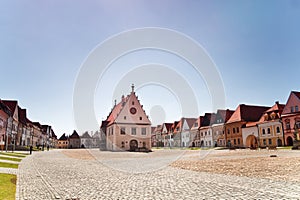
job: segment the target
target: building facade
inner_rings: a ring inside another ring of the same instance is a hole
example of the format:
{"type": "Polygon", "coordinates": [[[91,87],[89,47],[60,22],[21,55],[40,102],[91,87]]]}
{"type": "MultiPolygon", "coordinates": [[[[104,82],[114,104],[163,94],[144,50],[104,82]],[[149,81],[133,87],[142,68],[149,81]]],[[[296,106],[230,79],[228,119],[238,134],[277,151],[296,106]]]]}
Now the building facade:
{"type": "Polygon", "coordinates": [[[258,106],[241,104],[240,104],[227,122],[226,122],[224,130],[225,135],[226,145],[230,147],[244,147],[244,142],[242,134],[242,128],[247,128],[246,124],[250,122],[257,122],[260,118],[263,113],[271,107],[258,106]]]}
{"type": "Polygon", "coordinates": [[[132,89],[131,93],[127,96],[122,96],[120,103],[116,104],[116,101],[112,110],[105,121],[102,122],[101,129],[106,129],[106,149],[114,151],[126,150],[135,151],[147,151],[151,149],[151,123],[143,108],[134,91],[134,85],[132,85],[132,89]]]}
{"type": "Polygon", "coordinates": [[[281,117],[282,117],[282,120],[284,132],[284,137],[285,145],[289,146],[293,146],[297,149],[300,145],[300,134],[299,136],[300,128],[300,92],[294,91],[292,91],[283,110],[281,117]]]}

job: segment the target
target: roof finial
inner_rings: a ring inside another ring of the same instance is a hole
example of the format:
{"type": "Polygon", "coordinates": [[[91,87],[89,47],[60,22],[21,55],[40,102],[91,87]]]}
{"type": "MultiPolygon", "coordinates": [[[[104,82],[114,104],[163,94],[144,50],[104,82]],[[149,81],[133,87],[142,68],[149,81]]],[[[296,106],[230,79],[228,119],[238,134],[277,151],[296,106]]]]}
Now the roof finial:
{"type": "Polygon", "coordinates": [[[132,84],[131,89],[132,87],[132,92],[134,92],[134,84],[132,84]]]}

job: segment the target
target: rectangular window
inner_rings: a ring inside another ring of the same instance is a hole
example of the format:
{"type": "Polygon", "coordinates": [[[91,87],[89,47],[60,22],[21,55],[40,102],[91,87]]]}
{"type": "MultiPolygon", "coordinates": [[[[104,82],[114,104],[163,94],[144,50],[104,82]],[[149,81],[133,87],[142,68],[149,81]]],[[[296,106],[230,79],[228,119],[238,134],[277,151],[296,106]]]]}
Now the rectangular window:
{"type": "Polygon", "coordinates": [[[230,129],[227,129],[227,134],[230,134],[230,129]]]}
{"type": "Polygon", "coordinates": [[[292,114],[294,111],[294,107],[292,107],[294,106],[290,107],[291,111],[292,114]]]}
{"type": "Polygon", "coordinates": [[[140,117],[140,120],[142,120],[142,117],[140,117]]]}
{"type": "Polygon", "coordinates": [[[236,139],[234,139],[234,145],[236,145],[236,139]]]}
{"type": "Polygon", "coordinates": [[[263,144],[266,145],[266,139],[263,139],[263,144]]]}
{"type": "Polygon", "coordinates": [[[295,112],[298,112],[298,106],[295,106],[295,112]]]}
{"type": "Polygon", "coordinates": [[[238,137],[238,144],[240,144],[240,139],[238,137]]]}
{"type": "Polygon", "coordinates": [[[194,127],[198,127],[198,122],[195,122],[194,127]]]}
{"type": "Polygon", "coordinates": [[[121,127],[120,131],[120,135],[121,134],[125,135],[126,133],[126,128],[125,127],[121,127]]]}
{"type": "Polygon", "coordinates": [[[269,139],[269,145],[272,145],[272,139],[269,139]]]}
{"type": "Polygon", "coordinates": [[[141,131],[142,135],[146,135],[146,128],[142,128],[141,131]]]}
{"type": "Polygon", "coordinates": [[[124,120],[126,120],[126,116],[124,116],[124,120]]]}
{"type": "Polygon", "coordinates": [[[235,133],[235,128],[233,128],[233,133],[235,133]]]}
{"type": "Polygon", "coordinates": [[[286,129],[289,130],[290,128],[290,122],[286,122],[286,129]]]}
{"type": "Polygon", "coordinates": [[[237,127],[237,133],[239,133],[239,127],[237,127]]]}
{"type": "Polygon", "coordinates": [[[136,135],[136,128],[131,128],[131,133],[132,135],[136,135]]]}

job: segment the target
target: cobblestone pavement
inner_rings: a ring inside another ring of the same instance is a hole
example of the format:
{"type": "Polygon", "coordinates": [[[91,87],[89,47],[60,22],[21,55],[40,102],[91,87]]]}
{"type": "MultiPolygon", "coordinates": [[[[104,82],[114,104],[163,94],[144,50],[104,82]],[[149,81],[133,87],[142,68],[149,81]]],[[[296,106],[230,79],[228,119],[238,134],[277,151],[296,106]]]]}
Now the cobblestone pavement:
{"type": "MultiPolygon", "coordinates": [[[[251,178],[192,171],[167,166],[145,173],[132,173],[125,170],[126,166],[132,168],[138,167],[144,165],[151,166],[155,163],[162,166],[166,164],[164,154],[168,156],[173,153],[163,151],[146,154],[142,153],[138,154],[126,152],[101,152],[97,150],[91,150],[91,153],[95,159],[86,160],[69,157],[64,154],[59,150],[35,153],[22,161],[19,166],[17,186],[16,199],[299,199],[300,195],[300,184],[287,182],[273,181],[265,179],[251,178]],[[122,165],[121,170],[117,170],[118,165],[122,165]],[[117,164],[110,167],[114,160],[117,164]],[[139,165],[131,164],[133,163],[139,163],[139,165]]],[[[178,152],[174,151],[175,156],[170,158],[178,156],[178,152]]]]}

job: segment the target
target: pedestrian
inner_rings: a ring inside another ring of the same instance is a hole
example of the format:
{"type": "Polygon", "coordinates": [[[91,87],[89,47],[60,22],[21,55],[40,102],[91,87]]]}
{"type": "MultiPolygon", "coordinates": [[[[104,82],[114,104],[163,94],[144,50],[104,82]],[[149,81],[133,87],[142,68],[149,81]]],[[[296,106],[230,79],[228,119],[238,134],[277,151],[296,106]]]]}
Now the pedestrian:
{"type": "Polygon", "coordinates": [[[47,145],[47,151],[49,151],[49,145],[47,145]]]}
{"type": "Polygon", "coordinates": [[[31,144],[30,149],[30,156],[32,153],[33,148],[31,144]]]}

